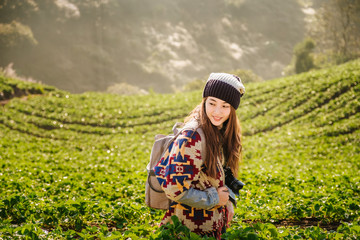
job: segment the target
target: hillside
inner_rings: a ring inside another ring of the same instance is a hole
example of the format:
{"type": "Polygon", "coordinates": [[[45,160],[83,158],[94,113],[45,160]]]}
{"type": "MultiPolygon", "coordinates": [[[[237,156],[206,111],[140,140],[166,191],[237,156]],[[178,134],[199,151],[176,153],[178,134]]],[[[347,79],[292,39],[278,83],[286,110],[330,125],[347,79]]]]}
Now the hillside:
{"type": "MultiPolygon", "coordinates": [[[[279,77],[285,66],[290,63],[293,47],[303,39],[305,30],[305,10],[298,0],[284,1],[278,0],[270,2],[266,0],[196,0],[171,1],[165,0],[148,1],[138,0],[125,1],[111,0],[102,1],[38,0],[25,0],[23,1],[7,1],[0,3],[0,67],[4,67],[12,62],[17,72],[73,93],[81,93],[87,91],[105,91],[108,87],[117,83],[125,82],[146,89],[152,88],[157,92],[172,92],[174,88],[178,89],[185,83],[207,75],[209,70],[216,71],[230,71],[236,69],[250,69],[264,79],[279,77]]],[[[316,3],[321,0],[311,0],[316,3]]]]}
{"type": "MultiPolygon", "coordinates": [[[[123,96],[95,93],[72,94],[60,91],[50,91],[40,95],[29,95],[27,99],[14,98],[1,108],[0,125],[0,162],[2,169],[0,176],[0,233],[5,240],[24,236],[37,236],[42,239],[57,238],[74,238],[87,239],[94,237],[145,239],[158,234],[156,223],[160,222],[163,212],[149,209],[144,204],[145,169],[149,156],[154,135],[158,133],[170,133],[172,125],[177,121],[181,121],[201,100],[201,92],[139,96],[123,96]]],[[[260,83],[246,85],[247,93],[242,99],[238,112],[242,125],[244,154],[239,178],[247,184],[241,194],[234,221],[225,238],[230,239],[255,239],[286,238],[290,239],[309,238],[317,239],[332,238],[356,239],[360,234],[360,188],[359,184],[360,152],[360,61],[356,60],[340,66],[260,83]]],[[[3,81],[0,90],[10,86],[3,81]]]]}
{"type": "Polygon", "coordinates": [[[15,97],[22,97],[30,95],[41,94],[50,93],[48,92],[57,93],[63,92],[53,87],[42,84],[29,81],[20,81],[22,80],[6,77],[0,74],[0,104],[3,105],[7,103],[10,100],[15,97]]]}

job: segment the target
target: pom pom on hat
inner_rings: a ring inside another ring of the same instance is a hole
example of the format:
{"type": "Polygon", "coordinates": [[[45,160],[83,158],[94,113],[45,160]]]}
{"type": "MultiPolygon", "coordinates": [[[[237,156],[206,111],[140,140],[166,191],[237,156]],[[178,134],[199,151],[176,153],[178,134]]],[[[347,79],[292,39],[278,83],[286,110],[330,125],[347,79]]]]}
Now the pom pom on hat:
{"type": "Polygon", "coordinates": [[[245,88],[241,81],[239,77],[235,75],[224,73],[211,73],[206,83],[203,93],[203,97],[206,97],[210,96],[218,98],[228,103],[237,109],[240,103],[240,99],[245,92],[245,88]]]}

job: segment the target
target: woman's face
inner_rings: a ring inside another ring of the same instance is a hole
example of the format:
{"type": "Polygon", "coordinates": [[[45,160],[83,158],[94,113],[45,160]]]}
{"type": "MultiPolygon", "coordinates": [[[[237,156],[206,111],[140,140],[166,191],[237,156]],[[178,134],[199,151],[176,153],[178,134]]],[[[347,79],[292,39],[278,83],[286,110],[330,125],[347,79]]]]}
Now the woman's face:
{"type": "Polygon", "coordinates": [[[210,120],[213,125],[218,127],[218,129],[222,127],[224,122],[229,119],[231,109],[231,105],[224,101],[220,99],[213,97],[208,97],[206,100],[205,104],[206,114],[207,116],[210,120]]]}

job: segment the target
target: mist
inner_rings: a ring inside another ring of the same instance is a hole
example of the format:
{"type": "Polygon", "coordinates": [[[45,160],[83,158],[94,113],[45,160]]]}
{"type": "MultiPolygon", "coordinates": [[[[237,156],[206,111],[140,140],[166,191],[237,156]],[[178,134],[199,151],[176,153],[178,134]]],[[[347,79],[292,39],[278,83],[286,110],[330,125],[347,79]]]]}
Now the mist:
{"type": "Polygon", "coordinates": [[[304,38],[307,15],[312,13],[297,1],[265,0],[201,0],[193,1],[189,0],[177,1],[159,0],[153,1],[137,0],[125,1],[113,0],[91,1],[69,0],[25,0],[4,1],[0,7],[1,24],[7,24],[14,33],[13,39],[3,39],[0,49],[0,66],[4,67],[12,63],[17,73],[73,93],[79,93],[87,91],[105,91],[114,84],[125,83],[147,90],[152,90],[162,93],[177,91],[185,84],[196,79],[204,79],[212,72],[227,72],[239,69],[249,69],[265,80],[281,77],[285,67],[290,63],[294,45],[304,38]]]}

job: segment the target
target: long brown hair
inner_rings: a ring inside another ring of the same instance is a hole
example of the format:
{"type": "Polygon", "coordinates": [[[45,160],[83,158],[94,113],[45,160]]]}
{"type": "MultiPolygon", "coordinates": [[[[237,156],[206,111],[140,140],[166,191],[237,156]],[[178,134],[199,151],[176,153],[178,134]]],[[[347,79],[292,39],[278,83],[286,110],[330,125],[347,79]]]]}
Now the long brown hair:
{"type": "Polygon", "coordinates": [[[206,172],[210,177],[216,178],[217,174],[217,159],[222,157],[221,154],[221,150],[223,150],[226,162],[226,166],[230,167],[235,177],[237,177],[239,169],[239,164],[241,157],[242,148],[241,141],[241,132],[240,123],[235,110],[231,105],[231,109],[229,119],[225,121],[223,126],[220,130],[215,126],[211,122],[206,113],[205,103],[207,98],[203,98],[201,104],[197,106],[185,120],[187,122],[194,118],[199,121],[200,127],[202,128],[205,135],[206,147],[206,158],[205,160],[206,172]]]}

